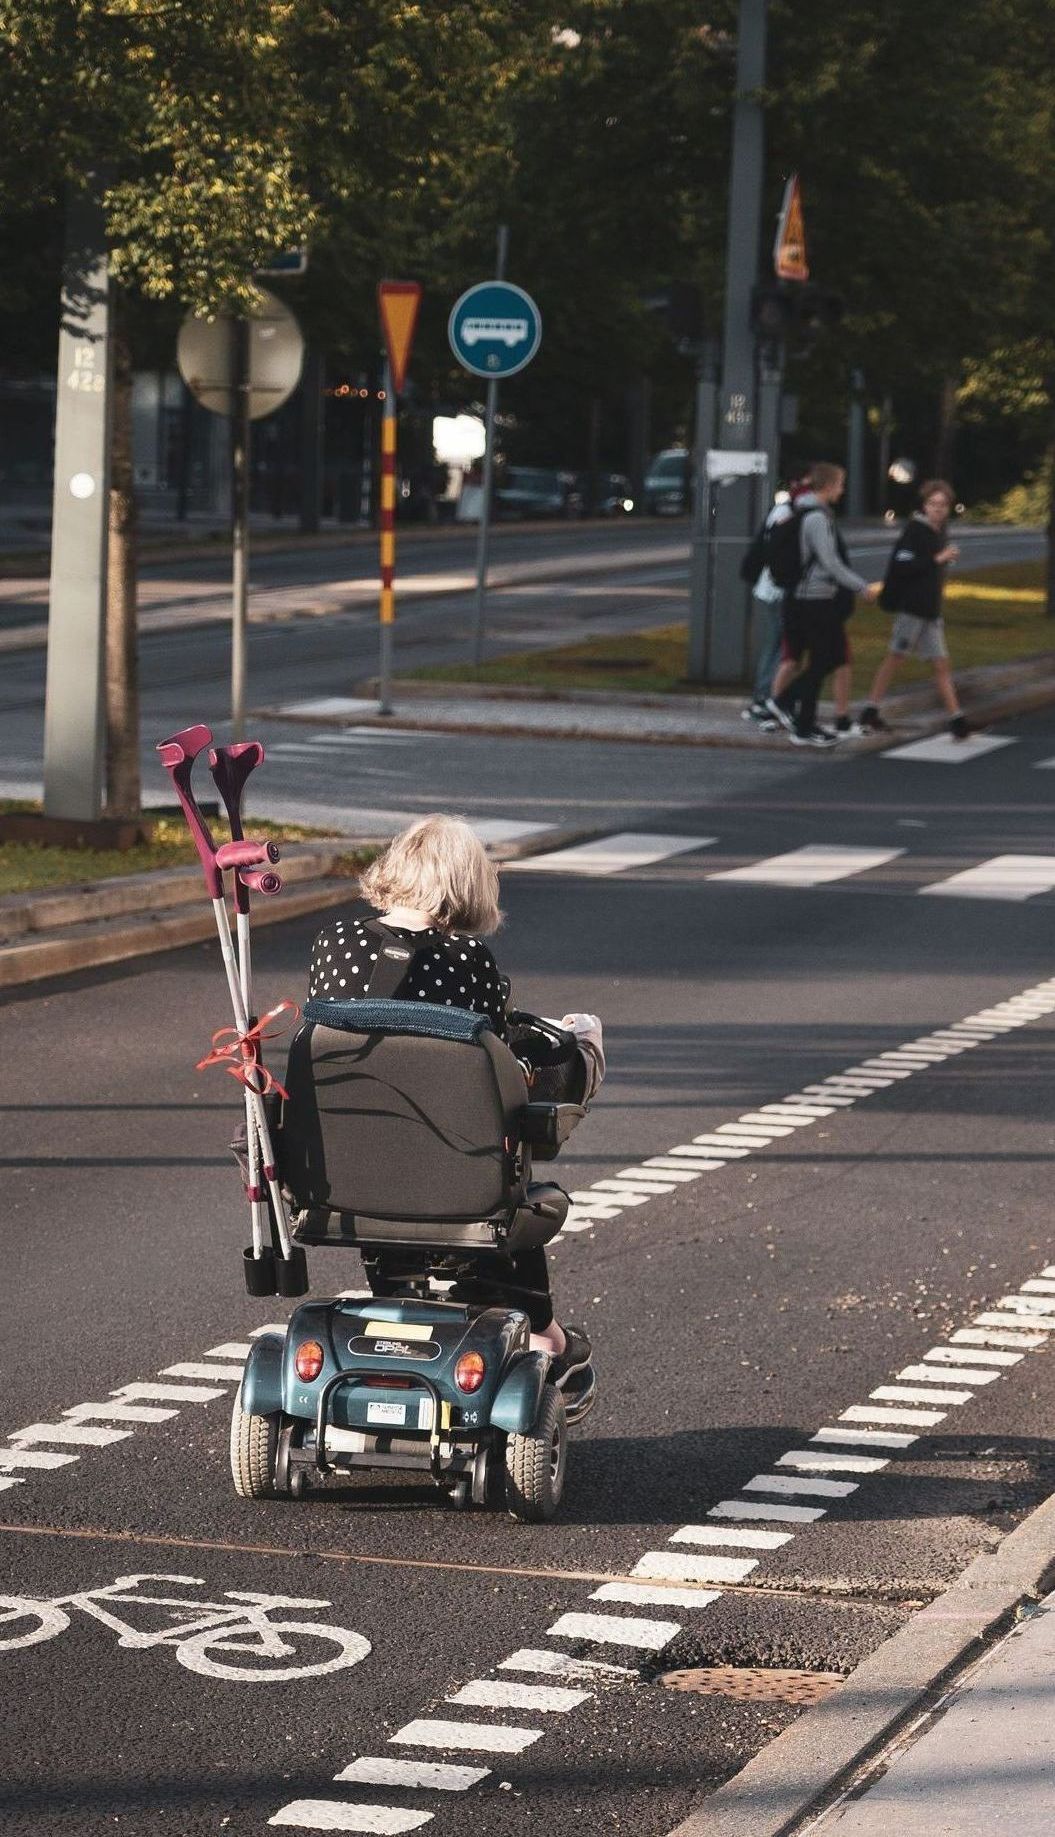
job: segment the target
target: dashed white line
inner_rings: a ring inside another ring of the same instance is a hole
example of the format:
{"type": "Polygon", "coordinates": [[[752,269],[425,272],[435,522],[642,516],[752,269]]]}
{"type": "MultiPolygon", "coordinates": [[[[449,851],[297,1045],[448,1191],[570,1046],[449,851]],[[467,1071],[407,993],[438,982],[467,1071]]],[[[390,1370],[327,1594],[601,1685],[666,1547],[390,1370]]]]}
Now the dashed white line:
{"type": "Polygon", "coordinates": [[[501,1709],[527,1709],[540,1713],[566,1713],[593,1697],[593,1691],[502,1680],[481,1680],[468,1681],[458,1692],[448,1696],[445,1700],[455,1706],[501,1709]]]}
{"type": "Polygon", "coordinates": [[[850,1422],[913,1426],[918,1429],[933,1427],[945,1419],[946,1412],[896,1407],[877,1404],[871,1405],[855,1405],[841,1413],[841,1419],[850,1422]]]}
{"type": "Polygon", "coordinates": [[[577,1657],[558,1650],[521,1648],[499,1663],[496,1669],[537,1672],[541,1674],[579,1678],[613,1676],[634,1677],[638,1675],[636,1667],[577,1657]]]}
{"type": "Polygon", "coordinates": [[[182,1362],[166,1368],[158,1375],[165,1377],[169,1377],[211,1381],[225,1380],[235,1382],[240,1381],[244,1374],[244,1365],[208,1365],[202,1362],[182,1362]]]}
{"type": "Polygon", "coordinates": [[[444,1750],[464,1749],[500,1753],[520,1753],[540,1738],[544,1730],[476,1722],[448,1720],[435,1718],[419,1718],[411,1721],[389,1738],[393,1742],[432,1747],[444,1750]]]}
{"type": "Polygon", "coordinates": [[[343,1831],[387,1834],[391,1837],[420,1828],[432,1820],[434,1813],[374,1805],[354,1805],[344,1801],[313,1799],[302,1799],[291,1802],[268,1820],[269,1826],[281,1826],[320,1831],[343,1831]]]}
{"type": "Polygon", "coordinates": [[[972,1392],[968,1390],[960,1392],[944,1392],[928,1386],[896,1383],[878,1387],[870,1392],[869,1396],[878,1401],[885,1401],[913,1403],[964,1403],[970,1400],[972,1392]]]}
{"type": "Polygon", "coordinates": [[[401,1787],[407,1789],[432,1789],[444,1791],[463,1791],[491,1775],[489,1768],[393,1757],[365,1756],[357,1759],[335,1776],[335,1783],[345,1783],[401,1787]]]}
{"type": "Polygon", "coordinates": [[[938,1370],[932,1364],[918,1364],[905,1367],[896,1374],[898,1381],[920,1380],[952,1384],[988,1385],[1004,1375],[1000,1370],[985,1370],[981,1367],[949,1366],[938,1370]]]}
{"type": "Polygon", "coordinates": [[[632,1574],[646,1579],[706,1583],[736,1583],[742,1581],[758,1567],[758,1558],[740,1558],[718,1555],[698,1555],[669,1551],[651,1551],[645,1553],[634,1566],[632,1574]]]}
{"type": "Polygon", "coordinates": [[[672,1534],[669,1542],[699,1545],[753,1549],[776,1549],[792,1540],[792,1533],[748,1528],[736,1529],[689,1524],[681,1527],[672,1534]]]}
{"type": "MultiPolygon", "coordinates": [[[[931,1376],[937,1376],[931,1371],[932,1364],[941,1364],[1008,1368],[1022,1361],[1026,1354],[1020,1351],[990,1350],[956,1344],[935,1346],[927,1350],[923,1356],[927,1363],[925,1368],[931,1376]]],[[[958,1335],[954,1334],[953,1339],[958,1340],[958,1335]]],[[[987,1337],[979,1334],[979,1338],[987,1337]]]]}
{"type": "Polygon", "coordinates": [[[857,1490],[857,1482],[829,1480],[818,1477],[808,1479],[784,1475],[760,1474],[746,1482],[743,1490],[753,1492],[758,1491],[791,1497],[804,1496],[843,1498],[857,1490]]]}
{"type": "Polygon", "coordinates": [[[591,1592],[588,1598],[593,1600],[634,1605],[643,1607],[674,1606],[686,1610],[701,1609],[720,1597],[720,1592],[690,1587],[628,1582],[606,1583],[591,1592]]]}
{"type": "Polygon", "coordinates": [[[54,1423],[34,1423],[11,1433],[10,1439],[22,1446],[44,1443],[75,1444],[100,1447],[131,1437],[133,1431],[129,1429],[117,1429],[65,1421],[54,1423]]]}
{"type": "Polygon", "coordinates": [[[824,1454],[816,1449],[792,1449],[780,1456],[775,1465],[808,1471],[868,1474],[878,1472],[889,1464],[887,1460],[860,1455],[834,1452],[824,1454]]]}
{"type": "MultiPolygon", "coordinates": [[[[765,1520],[775,1522],[802,1524],[815,1521],[826,1515],[826,1508],[817,1506],[806,1506],[790,1504],[776,1504],[754,1500],[732,1499],[721,1501],[709,1509],[708,1516],[725,1519],[765,1520]]],[[[756,1482],[752,1481],[747,1484],[752,1487],[756,1482]]],[[[763,1490],[774,1490],[771,1486],[763,1490]]]]}
{"type": "Polygon", "coordinates": [[[569,1612],[561,1616],[547,1631],[547,1636],[581,1640],[603,1644],[625,1645],[650,1650],[661,1650],[681,1629],[677,1623],[601,1614],[569,1612]]]}

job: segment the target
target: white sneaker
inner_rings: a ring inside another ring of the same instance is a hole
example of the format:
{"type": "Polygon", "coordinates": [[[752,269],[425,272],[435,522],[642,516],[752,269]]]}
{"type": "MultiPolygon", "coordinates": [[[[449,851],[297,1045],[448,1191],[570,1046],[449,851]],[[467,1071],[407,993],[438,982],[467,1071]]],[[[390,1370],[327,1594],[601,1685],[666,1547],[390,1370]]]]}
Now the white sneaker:
{"type": "Polygon", "coordinates": [[[790,734],[794,731],[794,722],[790,714],[779,705],[773,698],[769,696],[764,704],[768,713],[778,724],[783,729],[790,734]]]}
{"type": "Polygon", "coordinates": [[[819,727],[815,727],[807,733],[801,734],[793,730],[789,736],[792,744],[799,746],[810,747],[823,750],[832,750],[837,744],[835,735],[819,727]]]}

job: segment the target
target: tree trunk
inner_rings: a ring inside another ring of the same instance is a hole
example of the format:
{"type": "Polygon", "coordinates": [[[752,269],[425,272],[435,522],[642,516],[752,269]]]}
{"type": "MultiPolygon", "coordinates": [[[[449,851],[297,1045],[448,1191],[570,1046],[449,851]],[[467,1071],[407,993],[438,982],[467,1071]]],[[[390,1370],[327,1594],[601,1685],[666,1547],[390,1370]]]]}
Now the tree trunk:
{"type": "Polygon", "coordinates": [[[958,379],[954,377],[947,377],[943,380],[940,398],[936,441],[934,457],[934,475],[940,478],[948,478],[952,472],[956,426],[958,379]]]}
{"type": "Polygon", "coordinates": [[[107,736],[106,769],[108,815],[132,819],[140,815],[139,720],[137,607],[137,529],[132,440],[132,395],[133,365],[126,304],[118,292],[114,301],[113,376],[106,638],[106,690],[107,736]]]}
{"type": "Polygon", "coordinates": [[[1045,461],[1048,481],[1047,560],[1046,601],[1046,615],[1055,620],[1055,375],[1047,382],[1047,392],[1052,419],[1045,461]]]}

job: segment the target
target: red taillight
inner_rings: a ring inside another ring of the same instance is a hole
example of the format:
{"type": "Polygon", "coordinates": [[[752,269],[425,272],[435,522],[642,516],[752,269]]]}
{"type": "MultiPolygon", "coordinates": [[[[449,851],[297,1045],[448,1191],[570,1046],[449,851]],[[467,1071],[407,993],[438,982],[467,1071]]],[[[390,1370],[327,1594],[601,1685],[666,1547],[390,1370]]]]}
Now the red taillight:
{"type": "Polygon", "coordinates": [[[317,1341],[309,1340],[301,1343],[296,1352],[294,1361],[296,1373],[301,1380],[310,1382],[317,1378],[322,1369],[325,1357],[323,1348],[317,1341]]]}
{"type": "Polygon", "coordinates": [[[457,1360],[454,1371],[455,1383],[462,1392],[471,1393],[477,1391],[483,1383],[486,1369],[484,1358],[479,1352],[472,1351],[462,1354],[457,1360]]]}

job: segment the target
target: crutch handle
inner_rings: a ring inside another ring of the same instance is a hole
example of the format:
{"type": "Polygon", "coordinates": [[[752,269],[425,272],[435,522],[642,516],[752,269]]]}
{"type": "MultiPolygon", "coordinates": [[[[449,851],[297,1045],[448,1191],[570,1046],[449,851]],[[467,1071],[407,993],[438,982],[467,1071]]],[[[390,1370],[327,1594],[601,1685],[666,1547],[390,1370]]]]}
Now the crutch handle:
{"type": "Polygon", "coordinates": [[[276,864],[280,858],[279,847],[272,841],[253,842],[244,838],[220,845],[216,851],[216,862],[221,869],[254,867],[265,863],[276,864]]]}
{"type": "Polygon", "coordinates": [[[277,894],[281,890],[283,883],[279,875],[270,870],[238,869],[237,879],[243,887],[265,895],[277,894]]]}

